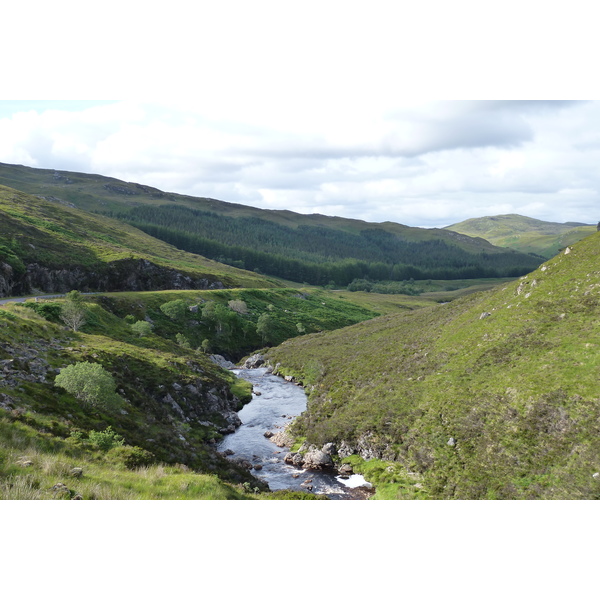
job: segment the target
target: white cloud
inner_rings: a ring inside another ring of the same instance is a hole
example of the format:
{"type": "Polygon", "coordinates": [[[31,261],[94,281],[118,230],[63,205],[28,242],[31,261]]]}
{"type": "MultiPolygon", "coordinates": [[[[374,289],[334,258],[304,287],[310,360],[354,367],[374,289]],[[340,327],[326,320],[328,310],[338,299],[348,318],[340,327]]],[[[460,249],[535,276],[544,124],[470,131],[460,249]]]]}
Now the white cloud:
{"type": "Polygon", "coordinates": [[[510,211],[555,221],[573,220],[595,222],[600,179],[596,166],[600,157],[600,103],[498,102],[394,102],[393,98],[362,105],[357,98],[341,103],[338,96],[283,105],[258,98],[227,100],[217,94],[197,101],[159,102],[124,101],[77,107],[26,105],[23,112],[0,104],[0,161],[39,167],[98,173],[171,191],[270,208],[344,216],[373,221],[395,221],[410,225],[441,226],[476,216],[510,211]]]}

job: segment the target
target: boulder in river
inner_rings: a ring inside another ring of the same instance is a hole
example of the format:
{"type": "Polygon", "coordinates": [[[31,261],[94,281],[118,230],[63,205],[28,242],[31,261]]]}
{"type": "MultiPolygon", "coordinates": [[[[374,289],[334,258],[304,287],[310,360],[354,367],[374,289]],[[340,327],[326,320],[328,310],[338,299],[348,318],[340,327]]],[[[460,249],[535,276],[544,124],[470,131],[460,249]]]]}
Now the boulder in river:
{"type": "Polygon", "coordinates": [[[303,467],[309,469],[315,469],[319,470],[325,468],[329,468],[333,467],[333,462],[331,455],[312,447],[309,451],[304,454],[303,459],[303,467]]]}

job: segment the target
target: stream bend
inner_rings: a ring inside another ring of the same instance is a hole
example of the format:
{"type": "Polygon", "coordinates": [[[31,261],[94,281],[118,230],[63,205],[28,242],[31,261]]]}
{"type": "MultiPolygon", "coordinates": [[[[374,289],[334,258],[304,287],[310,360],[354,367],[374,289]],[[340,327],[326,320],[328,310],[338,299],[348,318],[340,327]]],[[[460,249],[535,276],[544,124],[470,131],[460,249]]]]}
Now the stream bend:
{"type": "Polygon", "coordinates": [[[348,478],[343,478],[334,472],[307,470],[297,468],[284,462],[284,458],[290,448],[280,448],[265,436],[265,432],[277,433],[307,408],[307,397],[302,388],[271,373],[266,367],[252,369],[232,369],[235,375],[248,381],[253,385],[252,400],[237,413],[243,423],[234,433],[226,435],[219,444],[218,450],[234,459],[243,459],[253,464],[253,474],[267,483],[272,491],[286,489],[327,495],[331,499],[364,499],[369,495],[364,492],[370,486],[361,475],[353,475],[348,478]]]}

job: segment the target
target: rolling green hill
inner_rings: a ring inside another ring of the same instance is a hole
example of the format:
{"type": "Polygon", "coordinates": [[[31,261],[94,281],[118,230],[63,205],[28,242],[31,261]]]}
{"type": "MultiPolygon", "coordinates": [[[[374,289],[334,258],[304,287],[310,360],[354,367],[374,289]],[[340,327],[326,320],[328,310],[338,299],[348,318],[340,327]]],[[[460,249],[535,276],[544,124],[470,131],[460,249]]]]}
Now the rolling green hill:
{"type": "Polygon", "coordinates": [[[294,432],[311,444],[335,443],[347,460],[358,464],[369,475],[378,488],[379,497],[397,498],[480,499],[600,499],[600,396],[597,388],[600,365],[600,232],[584,238],[525,277],[490,290],[406,315],[387,315],[334,332],[291,339],[266,353],[272,364],[280,363],[279,372],[302,381],[310,392],[308,409],[297,422],[294,432]]]}
{"type": "Polygon", "coordinates": [[[0,185],[0,297],[35,292],[65,292],[75,288],[81,291],[101,291],[171,289],[192,289],[228,287],[272,287],[280,285],[262,276],[225,265],[177,249],[122,222],[8,188],[0,185]]]}
{"type": "Polygon", "coordinates": [[[198,198],[166,192],[143,185],[101,176],[0,164],[0,183],[60,203],[123,220],[153,236],[186,251],[237,267],[301,283],[346,285],[356,278],[368,278],[372,280],[453,279],[519,276],[540,265],[541,259],[511,250],[498,248],[486,241],[444,230],[415,228],[389,222],[377,223],[319,215],[302,215],[288,211],[264,210],[207,198],[198,198]]]}
{"type": "Polygon", "coordinates": [[[536,254],[548,258],[555,256],[560,250],[595,232],[597,226],[581,223],[559,223],[547,222],[514,214],[470,219],[447,227],[446,229],[474,237],[482,238],[497,246],[509,248],[523,252],[536,254]]]}

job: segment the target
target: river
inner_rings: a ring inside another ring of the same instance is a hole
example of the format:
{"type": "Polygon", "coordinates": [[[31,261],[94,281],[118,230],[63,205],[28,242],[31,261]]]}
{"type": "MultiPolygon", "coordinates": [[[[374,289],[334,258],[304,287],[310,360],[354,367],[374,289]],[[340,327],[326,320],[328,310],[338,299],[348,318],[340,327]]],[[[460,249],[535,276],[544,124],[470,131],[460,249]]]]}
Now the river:
{"type": "Polygon", "coordinates": [[[302,388],[271,373],[265,368],[255,369],[233,369],[235,375],[252,383],[253,387],[252,399],[238,414],[243,424],[234,433],[226,435],[219,445],[219,452],[233,451],[232,458],[242,458],[255,465],[261,465],[260,470],[253,470],[253,474],[266,482],[271,490],[287,489],[325,495],[331,499],[363,499],[369,496],[369,485],[361,475],[352,475],[347,478],[343,478],[334,472],[307,470],[297,468],[284,462],[284,458],[290,448],[281,448],[264,436],[265,432],[270,431],[276,434],[294,418],[306,410],[307,398],[302,388]]]}

